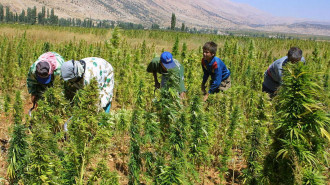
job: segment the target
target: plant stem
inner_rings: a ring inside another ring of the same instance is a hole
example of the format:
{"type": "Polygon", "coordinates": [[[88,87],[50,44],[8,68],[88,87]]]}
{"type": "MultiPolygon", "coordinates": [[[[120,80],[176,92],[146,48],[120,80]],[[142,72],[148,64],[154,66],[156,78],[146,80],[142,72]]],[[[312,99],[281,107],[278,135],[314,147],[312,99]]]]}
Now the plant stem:
{"type": "Polygon", "coordinates": [[[80,177],[79,184],[82,185],[83,183],[84,170],[85,160],[86,147],[87,143],[85,143],[84,150],[82,157],[82,161],[80,173],[80,177]]]}

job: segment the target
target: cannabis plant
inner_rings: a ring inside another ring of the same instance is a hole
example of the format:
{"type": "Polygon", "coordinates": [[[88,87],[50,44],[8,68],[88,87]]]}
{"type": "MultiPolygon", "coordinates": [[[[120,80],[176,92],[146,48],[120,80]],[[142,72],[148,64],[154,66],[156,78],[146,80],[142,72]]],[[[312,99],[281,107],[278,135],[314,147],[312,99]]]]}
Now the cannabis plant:
{"type": "Polygon", "coordinates": [[[8,156],[8,162],[7,175],[12,185],[18,182],[20,178],[24,175],[26,164],[27,166],[27,159],[26,154],[28,145],[27,140],[26,128],[25,127],[22,123],[23,108],[22,105],[21,95],[20,91],[16,91],[16,95],[14,107],[14,123],[13,130],[9,144],[10,144],[8,156]]]}
{"type": "Polygon", "coordinates": [[[72,155],[76,157],[76,158],[70,161],[73,165],[77,160],[78,162],[76,167],[78,176],[76,182],[79,184],[83,184],[85,173],[86,167],[89,163],[92,157],[105,147],[109,141],[111,134],[108,130],[99,125],[100,118],[98,115],[101,110],[98,106],[99,100],[98,86],[96,81],[94,78],[90,83],[83,88],[78,91],[74,98],[74,104],[72,118],[70,122],[68,127],[69,139],[70,143],[68,151],[73,152],[66,155],[72,155]]]}
{"type": "Polygon", "coordinates": [[[142,92],[143,84],[141,80],[140,85],[137,94],[136,106],[133,112],[131,125],[130,126],[130,151],[131,155],[129,161],[129,182],[128,184],[132,185],[136,185],[140,184],[140,169],[142,164],[141,157],[140,145],[141,143],[141,137],[140,133],[141,127],[141,120],[142,108],[141,106],[143,101],[142,100],[142,92]]]}
{"type": "Polygon", "coordinates": [[[314,76],[308,71],[309,69],[307,65],[303,65],[300,61],[297,65],[290,64],[286,64],[283,79],[283,84],[280,88],[277,96],[275,100],[276,104],[276,122],[278,126],[275,131],[274,140],[272,147],[273,153],[269,155],[277,158],[269,165],[272,173],[267,173],[271,176],[271,181],[276,182],[284,182],[289,184],[300,183],[301,181],[302,168],[312,167],[320,169],[321,167],[319,161],[323,156],[325,144],[330,141],[330,136],[328,132],[329,126],[329,118],[324,110],[324,108],[320,102],[318,102],[319,91],[320,87],[316,83],[311,80],[314,76]]]}

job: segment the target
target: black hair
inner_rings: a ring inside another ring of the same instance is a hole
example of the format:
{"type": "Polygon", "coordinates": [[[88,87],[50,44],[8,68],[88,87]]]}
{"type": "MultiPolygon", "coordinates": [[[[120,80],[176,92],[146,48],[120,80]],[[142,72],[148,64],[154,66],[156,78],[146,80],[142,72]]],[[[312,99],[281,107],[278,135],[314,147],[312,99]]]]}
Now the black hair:
{"type": "Polygon", "coordinates": [[[203,47],[203,50],[207,50],[211,53],[215,55],[216,55],[217,49],[217,44],[212,41],[210,42],[206,42],[203,47]]]}
{"type": "Polygon", "coordinates": [[[288,52],[287,57],[288,55],[288,61],[296,63],[294,62],[296,62],[300,61],[302,57],[302,50],[297,47],[291,47],[289,51],[288,52]]]}

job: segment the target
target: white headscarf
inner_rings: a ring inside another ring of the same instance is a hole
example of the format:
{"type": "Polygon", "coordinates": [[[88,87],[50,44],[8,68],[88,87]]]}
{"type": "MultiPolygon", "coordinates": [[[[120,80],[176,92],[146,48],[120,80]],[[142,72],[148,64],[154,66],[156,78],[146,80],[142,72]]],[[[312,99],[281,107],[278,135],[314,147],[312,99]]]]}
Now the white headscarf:
{"type": "Polygon", "coordinates": [[[61,75],[64,81],[67,81],[74,78],[81,77],[84,73],[84,68],[82,64],[78,61],[70,60],[71,61],[64,62],[61,67],[61,75]]]}

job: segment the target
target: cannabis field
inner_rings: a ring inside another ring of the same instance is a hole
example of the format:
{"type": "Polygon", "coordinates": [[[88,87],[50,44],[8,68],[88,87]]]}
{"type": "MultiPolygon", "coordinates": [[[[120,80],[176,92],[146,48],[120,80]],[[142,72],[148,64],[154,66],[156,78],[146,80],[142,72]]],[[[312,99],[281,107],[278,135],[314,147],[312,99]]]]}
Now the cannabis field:
{"type": "Polygon", "coordinates": [[[0,29],[0,155],[0,184],[256,184],[329,184],[329,136],[330,90],[329,84],[330,66],[330,43],[321,41],[239,37],[164,31],[107,29],[13,25],[1,24],[0,29]],[[100,57],[106,59],[113,66],[115,73],[115,82],[114,95],[110,114],[106,114],[95,107],[98,100],[97,83],[92,83],[79,91],[72,101],[67,100],[63,92],[63,82],[59,79],[55,79],[54,87],[47,90],[44,95],[44,99],[39,101],[37,110],[32,111],[31,118],[27,113],[32,106],[26,85],[26,78],[29,67],[41,54],[48,51],[54,51],[62,55],[65,61],[73,59],[77,60],[88,57],[100,57]],[[206,102],[202,101],[201,85],[203,73],[201,68],[202,46],[206,41],[213,41],[218,44],[217,56],[222,59],[231,72],[232,87],[227,91],[209,96],[206,102]],[[186,98],[181,100],[174,89],[162,89],[154,90],[153,74],[146,72],[147,66],[154,56],[159,56],[163,51],[169,51],[184,65],[185,73],[186,98]],[[301,47],[307,65],[285,65],[283,83],[276,97],[271,99],[261,89],[264,72],[273,61],[285,55],[291,46],[301,47]],[[63,125],[69,119],[68,132],[64,132],[63,125]]]}

